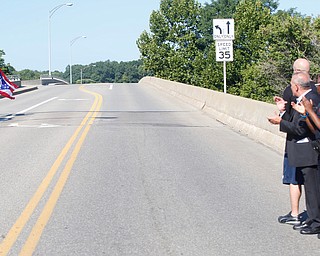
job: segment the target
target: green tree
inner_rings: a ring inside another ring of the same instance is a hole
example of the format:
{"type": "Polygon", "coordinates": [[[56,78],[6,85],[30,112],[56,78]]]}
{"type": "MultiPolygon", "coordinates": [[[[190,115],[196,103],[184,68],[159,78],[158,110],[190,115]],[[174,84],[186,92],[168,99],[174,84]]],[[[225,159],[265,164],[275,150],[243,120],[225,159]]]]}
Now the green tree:
{"type": "MultiPolygon", "coordinates": [[[[120,62],[107,60],[89,64],[85,66],[77,64],[72,67],[73,74],[73,78],[76,83],[81,83],[81,70],[82,68],[83,79],[83,83],[87,82],[94,83],[92,82],[101,83],[134,83],[138,82],[141,78],[147,74],[142,68],[142,61],[138,60],[125,62],[120,62]]],[[[69,80],[69,66],[62,76],[65,80],[69,80]]]]}
{"type": "Polygon", "coordinates": [[[229,92],[246,97],[250,97],[250,91],[253,84],[246,79],[244,84],[243,75],[247,72],[257,71],[256,67],[251,66],[259,64],[260,53],[264,51],[264,45],[263,36],[260,30],[261,27],[267,26],[271,17],[271,12],[269,8],[264,6],[261,1],[249,0],[242,0],[237,6],[234,17],[236,21],[234,47],[234,61],[230,63],[232,74],[231,72],[232,80],[228,82],[230,86],[229,92]]]}
{"type": "MultiPolygon", "coordinates": [[[[202,9],[201,7],[200,23],[199,27],[201,35],[206,43],[207,48],[213,41],[213,36],[212,38],[213,30],[213,19],[227,19],[234,18],[238,4],[247,4],[243,1],[237,0],[211,0],[211,3],[206,3],[202,9]]],[[[272,12],[276,10],[278,6],[278,1],[272,0],[260,0],[261,4],[272,12]]]]}
{"type": "Polygon", "coordinates": [[[5,54],[4,50],[0,50],[0,68],[5,74],[10,75],[14,74],[15,70],[14,67],[13,67],[9,64],[11,63],[5,64],[5,61],[3,57],[5,54]]]}
{"type": "Polygon", "coordinates": [[[212,1],[211,4],[207,4],[202,8],[198,8],[197,2],[193,1],[171,0],[161,1],[159,11],[153,11],[150,17],[150,29],[151,33],[143,32],[137,42],[142,58],[145,69],[149,70],[156,76],[185,83],[189,83],[200,86],[217,90],[223,90],[223,68],[222,63],[217,63],[215,59],[215,49],[212,35],[213,31],[212,27],[214,18],[232,18],[237,14],[235,13],[240,4],[243,8],[237,12],[239,17],[241,11],[245,11],[249,15],[258,15],[254,20],[248,19],[242,22],[243,28],[238,30],[241,36],[238,41],[239,53],[237,54],[243,62],[236,64],[227,65],[228,73],[227,83],[233,85],[231,91],[236,94],[240,95],[242,76],[242,71],[249,62],[254,58],[258,58],[257,50],[261,44],[255,45],[256,40],[255,33],[263,22],[267,22],[270,15],[278,6],[278,2],[273,0],[253,1],[225,0],[212,1]],[[247,5],[251,6],[251,10],[246,9],[247,5]],[[247,20],[250,25],[246,27],[247,20]],[[245,30],[249,27],[249,31],[245,30]],[[246,37],[250,34],[250,38],[246,37]]]}
{"type": "Polygon", "coordinates": [[[162,0],[160,4],[160,11],[153,11],[150,17],[150,33],[143,32],[137,42],[138,47],[140,51],[145,69],[150,71],[157,76],[168,79],[192,84],[195,70],[194,62],[200,54],[201,44],[198,40],[200,37],[198,28],[200,15],[200,4],[194,0],[162,0]]]}
{"type": "Polygon", "coordinates": [[[312,77],[316,77],[316,75],[320,74],[320,16],[319,16],[315,18],[312,18],[311,23],[311,30],[312,32],[310,37],[311,41],[312,50],[309,54],[311,61],[311,71],[310,73],[312,77]]]}
{"type": "Polygon", "coordinates": [[[35,80],[40,78],[41,74],[42,73],[38,71],[28,70],[30,69],[25,69],[23,70],[22,70],[16,73],[20,74],[19,75],[21,80],[35,80]]]}
{"type": "Polygon", "coordinates": [[[239,83],[239,95],[260,100],[268,101],[272,100],[273,95],[282,93],[283,89],[289,84],[292,73],[292,64],[296,58],[305,58],[309,60],[311,64],[311,74],[319,73],[319,55],[318,38],[316,34],[318,28],[316,22],[310,17],[305,17],[298,13],[289,12],[279,12],[269,17],[269,21],[259,25],[259,29],[255,32],[257,41],[253,45],[259,46],[260,50],[256,47],[249,46],[255,53],[252,57],[248,56],[249,65],[242,69],[241,75],[242,79],[239,83]]]}

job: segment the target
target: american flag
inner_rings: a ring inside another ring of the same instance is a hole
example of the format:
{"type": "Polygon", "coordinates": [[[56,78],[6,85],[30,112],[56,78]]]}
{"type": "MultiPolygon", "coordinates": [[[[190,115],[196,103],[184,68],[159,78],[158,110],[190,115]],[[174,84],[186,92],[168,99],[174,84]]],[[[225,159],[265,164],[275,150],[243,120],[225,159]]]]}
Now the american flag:
{"type": "Polygon", "coordinates": [[[17,88],[18,88],[18,86],[11,82],[9,80],[5,75],[1,69],[0,70],[0,96],[1,94],[4,98],[5,97],[12,99],[14,99],[16,98],[11,95],[13,95],[13,91],[17,88]]]}

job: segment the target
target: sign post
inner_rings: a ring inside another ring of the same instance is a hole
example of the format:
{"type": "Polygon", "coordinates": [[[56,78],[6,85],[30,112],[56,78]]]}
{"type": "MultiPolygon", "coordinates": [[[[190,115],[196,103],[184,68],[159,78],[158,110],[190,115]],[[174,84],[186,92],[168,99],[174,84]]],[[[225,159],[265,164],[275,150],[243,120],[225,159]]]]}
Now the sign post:
{"type": "Polygon", "coordinates": [[[226,62],[229,61],[233,61],[233,49],[234,31],[234,20],[232,19],[213,19],[213,39],[215,40],[216,44],[215,43],[216,49],[216,61],[221,61],[225,64],[223,64],[224,72],[223,70],[224,76],[224,93],[226,93],[226,62]]]}

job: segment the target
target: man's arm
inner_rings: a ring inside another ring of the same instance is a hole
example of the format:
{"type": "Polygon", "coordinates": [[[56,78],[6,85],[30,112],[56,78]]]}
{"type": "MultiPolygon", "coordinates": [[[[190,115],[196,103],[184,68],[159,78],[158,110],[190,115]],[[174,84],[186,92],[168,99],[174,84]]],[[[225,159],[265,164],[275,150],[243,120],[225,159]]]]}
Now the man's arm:
{"type": "MultiPolygon", "coordinates": [[[[272,124],[276,124],[275,125],[279,124],[280,126],[280,131],[283,132],[290,134],[301,136],[306,136],[308,133],[308,129],[306,124],[305,119],[302,118],[297,116],[296,117],[294,122],[282,119],[277,113],[274,114],[276,115],[267,117],[268,121],[272,124]]],[[[299,115],[301,115],[297,112],[294,114],[299,115]]]]}
{"type": "Polygon", "coordinates": [[[301,136],[301,137],[306,136],[309,134],[309,130],[304,118],[300,117],[300,114],[296,112],[297,113],[294,113],[295,116],[292,122],[285,120],[282,119],[280,123],[280,131],[285,133],[294,135],[301,136]]]}

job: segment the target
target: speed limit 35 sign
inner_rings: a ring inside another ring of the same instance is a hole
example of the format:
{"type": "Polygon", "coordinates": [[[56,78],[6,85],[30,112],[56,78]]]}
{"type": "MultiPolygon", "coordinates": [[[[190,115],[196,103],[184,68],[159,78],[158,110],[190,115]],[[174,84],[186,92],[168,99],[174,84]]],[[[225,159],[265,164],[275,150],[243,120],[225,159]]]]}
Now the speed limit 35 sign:
{"type": "Polygon", "coordinates": [[[220,40],[216,40],[215,42],[216,50],[216,61],[233,61],[233,41],[231,40],[223,40],[225,41],[220,40]]]}

